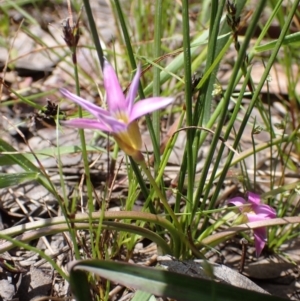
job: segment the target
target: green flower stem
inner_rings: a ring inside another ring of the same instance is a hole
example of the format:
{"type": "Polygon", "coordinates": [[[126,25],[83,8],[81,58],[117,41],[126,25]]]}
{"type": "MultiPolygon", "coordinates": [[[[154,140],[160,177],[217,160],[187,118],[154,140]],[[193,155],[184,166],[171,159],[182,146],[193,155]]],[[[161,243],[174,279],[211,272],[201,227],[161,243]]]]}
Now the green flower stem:
{"type": "Polygon", "coordinates": [[[139,162],[143,170],[151,184],[155,191],[157,195],[160,199],[164,207],[172,219],[176,227],[180,230],[181,228],[180,223],[179,223],[177,218],[171,207],[169,205],[164,195],[159,188],[156,182],[148,168],[144,160],[143,162],[139,162]]]}
{"type": "MultiPolygon", "coordinates": [[[[184,67],[185,89],[186,120],[187,126],[192,126],[193,124],[192,92],[191,55],[190,34],[189,21],[190,23],[189,8],[189,0],[182,0],[182,18],[183,40],[183,51],[184,67]]],[[[187,139],[186,154],[187,152],[186,160],[187,172],[188,176],[187,197],[188,201],[187,206],[190,206],[189,211],[192,212],[192,205],[194,184],[195,170],[195,161],[193,155],[193,146],[194,134],[195,130],[191,130],[187,132],[187,139]]]]}
{"type": "MultiPolygon", "coordinates": [[[[88,202],[88,213],[90,214],[94,211],[93,200],[93,189],[90,177],[90,172],[88,158],[87,150],[86,146],[84,130],[83,129],[79,129],[79,134],[82,151],[83,162],[84,166],[86,182],[87,186],[88,202]]],[[[76,56],[76,47],[72,47],[72,55],[75,59],[73,60],[74,64],[74,70],[76,90],[76,94],[80,97],[80,85],[79,81],[78,68],[76,56]]],[[[71,234],[74,246],[76,259],[77,258],[78,260],[80,257],[79,251],[76,242],[76,235],[75,231],[71,231],[71,234]]],[[[82,118],[83,116],[82,110],[81,106],[78,106],[78,112],[79,118],[82,118]]],[[[92,234],[91,237],[91,245],[94,246],[94,238],[92,234]]],[[[93,233],[92,228],[92,223],[90,223],[90,233],[93,233]]],[[[93,258],[95,255],[95,250],[96,249],[92,248],[93,254],[93,258]]]]}
{"type": "MultiPolygon", "coordinates": [[[[161,23],[162,25],[162,0],[156,0],[155,9],[155,14],[154,27],[155,25],[154,34],[154,57],[159,57],[161,54],[161,38],[162,28],[161,23]]],[[[157,145],[160,145],[160,109],[152,113],[153,118],[152,120],[153,124],[153,128],[156,141],[157,141],[157,145]]],[[[160,69],[157,67],[153,67],[153,96],[159,96],[161,87],[160,80],[160,69]]],[[[160,157],[159,148],[154,148],[154,155],[155,159],[154,166],[155,174],[157,174],[160,162],[160,157]]]]}

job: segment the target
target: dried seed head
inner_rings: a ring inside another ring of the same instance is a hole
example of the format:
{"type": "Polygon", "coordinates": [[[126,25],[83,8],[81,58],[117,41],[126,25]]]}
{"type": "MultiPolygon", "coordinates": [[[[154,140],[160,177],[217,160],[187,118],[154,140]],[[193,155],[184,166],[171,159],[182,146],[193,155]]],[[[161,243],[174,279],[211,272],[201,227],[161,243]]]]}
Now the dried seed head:
{"type": "Polygon", "coordinates": [[[70,18],[68,18],[63,25],[63,37],[66,43],[73,52],[76,47],[77,47],[79,40],[80,36],[79,19],[79,17],[75,25],[71,24],[70,23],[70,18]]]}
{"type": "Polygon", "coordinates": [[[226,5],[227,11],[230,15],[235,16],[236,12],[236,7],[235,3],[233,3],[229,1],[227,1],[226,5]]]}

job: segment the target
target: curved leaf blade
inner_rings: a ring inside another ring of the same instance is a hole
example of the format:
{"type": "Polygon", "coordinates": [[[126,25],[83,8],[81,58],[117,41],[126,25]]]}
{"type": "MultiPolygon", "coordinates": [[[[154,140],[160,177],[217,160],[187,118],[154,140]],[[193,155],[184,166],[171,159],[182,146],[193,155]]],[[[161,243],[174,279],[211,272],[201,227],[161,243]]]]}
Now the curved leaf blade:
{"type": "MultiPolygon", "coordinates": [[[[119,262],[95,260],[77,261],[72,267],[70,273],[70,277],[71,283],[74,279],[74,272],[80,271],[84,271],[96,274],[107,279],[129,287],[152,293],[155,295],[173,298],[177,300],[187,301],[202,300],[211,301],[215,300],[230,301],[240,301],[242,295],[243,301],[263,300],[266,301],[283,301],[284,299],[277,297],[243,289],[210,280],[193,277],[168,271],[119,262]]],[[[80,301],[84,299],[78,299],[80,301]]]]}

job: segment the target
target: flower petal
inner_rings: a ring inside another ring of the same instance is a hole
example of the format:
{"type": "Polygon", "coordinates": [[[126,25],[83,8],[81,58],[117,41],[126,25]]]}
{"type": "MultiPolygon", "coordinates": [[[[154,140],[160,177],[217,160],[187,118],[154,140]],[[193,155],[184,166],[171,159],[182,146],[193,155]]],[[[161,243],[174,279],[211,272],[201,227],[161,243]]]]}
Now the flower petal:
{"type": "Polygon", "coordinates": [[[126,131],[127,127],[127,124],[121,120],[115,118],[109,115],[107,116],[102,115],[98,120],[100,123],[104,123],[108,125],[112,130],[111,131],[116,133],[124,131],[126,131]]]}
{"type": "Polygon", "coordinates": [[[264,204],[260,205],[257,205],[259,206],[253,205],[252,207],[255,213],[259,215],[264,215],[268,217],[269,218],[275,218],[276,216],[276,212],[273,208],[268,205],[264,204]]]}
{"type": "Polygon", "coordinates": [[[250,192],[248,192],[248,202],[252,204],[259,205],[261,201],[260,195],[250,192]]]}
{"type": "Polygon", "coordinates": [[[127,128],[127,130],[113,135],[120,148],[128,155],[131,156],[136,159],[137,158],[141,158],[142,156],[140,150],[142,143],[141,136],[139,130],[139,128],[137,122],[132,122],[127,128]]]}
{"type": "Polygon", "coordinates": [[[111,132],[112,130],[109,126],[104,123],[98,122],[100,121],[90,119],[78,118],[79,119],[74,119],[66,121],[60,121],[61,124],[65,126],[77,128],[90,129],[94,129],[104,131],[111,132]]]}
{"type": "Polygon", "coordinates": [[[118,120],[114,119],[111,117],[110,119],[104,120],[108,122],[104,122],[100,120],[86,119],[82,118],[74,119],[66,121],[61,121],[61,124],[66,126],[79,128],[94,129],[100,130],[103,131],[116,133],[126,131],[127,127],[123,122],[119,122],[118,120]]]}
{"type": "Polygon", "coordinates": [[[149,98],[136,102],[138,103],[135,103],[132,109],[131,113],[129,117],[129,122],[131,122],[144,115],[165,107],[174,101],[174,98],[164,97],[151,97],[153,98],[149,98]]]}
{"type": "Polygon", "coordinates": [[[107,98],[107,102],[109,110],[112,115],[119,112],[128,112],[127,110],[128,106],[122,90],[118,79],[114,69],[112,67],[107,60],[104,60],[104,66],[103,73],[104,85],[106,92],[107,98]]]}
{"type": "Polygon", "coordinates": [[[255,242],[256,256],[259,257],[262,251],[266,244],[267,238],[266,228],[262,227],[264,228],[260,228],[254,229],[254,236],[255,242]]]}
{"type": "Polygon", "coordinates": [[[135,75],[130,86],[126,99],[126,100],[128,111],[127,110],[128,116],[130,116],[134,103],[134,102],[137,92],[139,84],[139,81],[141,73],[141,68],[139,64],[135,75]]]}
{"type": "Polygon", "coordinates": [[[236,206],[241,206],[247,204],[246,200],[244,198],[240,197],[236,197],[231,199],[227,202],[230,204],[232,204],[236,206]]]}
{"type": "MultiPolygon", "coordinates": [[[[255,245],[256,253],[257,257],[259,257],[266,243],[267,239],[267,232],[266,227],[260,227],[262,228],[253,229],[255,241],[255,245]]],[[[247,217],[249,222],[262,221],[269,219],[270,218],[262,215],[258,215],[249,213],[245,213],[247,217]]]]}
{"type": "Polygon", "coordinates": [[[105,110],[94,104],[74,94],[70,92],[66,89],[62,88],[60,91],[62,95],[76,103],[89,112],[97,118],[102,117],[100,116],[105,115],[106,116],[110,114],[105,110]]]}
{"type": "Polygon", "coordinates": [[[247,217],[249,222],[253,222],[264,221],[270,219],[269,217],[263,214],[258,215],[253,213],[245,213],[247,217]]]}

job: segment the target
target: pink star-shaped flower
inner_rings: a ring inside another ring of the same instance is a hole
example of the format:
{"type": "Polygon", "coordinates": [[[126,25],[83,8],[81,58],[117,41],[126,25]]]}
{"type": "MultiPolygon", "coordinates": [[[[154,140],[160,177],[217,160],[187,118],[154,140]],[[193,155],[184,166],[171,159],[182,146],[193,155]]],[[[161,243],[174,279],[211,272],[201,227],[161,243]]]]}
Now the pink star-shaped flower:
{"type": "Polygon", "coordinates": [[[142,144],[142,140],[136,119],[144,115],[165,107],[174,101],[173,97],[152,97],[139,101],[135,103],[134,101],[137,93],[141,71],[138,67],[126,98],[123,92],[115,72],[106,59],[104,62],[103,77],[107,101],[108,111],[74,94],[63,88],[60,91],[65,97],[76,103],[93,115],[95,119],[79,118],[60,122],[66,126],[78,128],[92,129],[109,132],[111,133],[122,150],[128,155],[138,162],[144,159],[140,151],[142,144]]]}
{"type": "MultiPolygon", "coordinates": [[[[261,204],[261,200],[260,196],[252,192],[248,192],[248,199],[246,200],[241,197],[237,197],[230,199],[228,203],[230,203],[236,206],[241,206],[240,210],[247,218],[247,222],[263,221],[269,219],[276,218],[276,211],[271,207],[265,204],[261,204]],[[244,206],[248,204],[249,206],[244,206]]],[[[259,257],[267,241],[267,231],[265,227],[254,229],[255,248],[257,257],[259,257]]]]}

